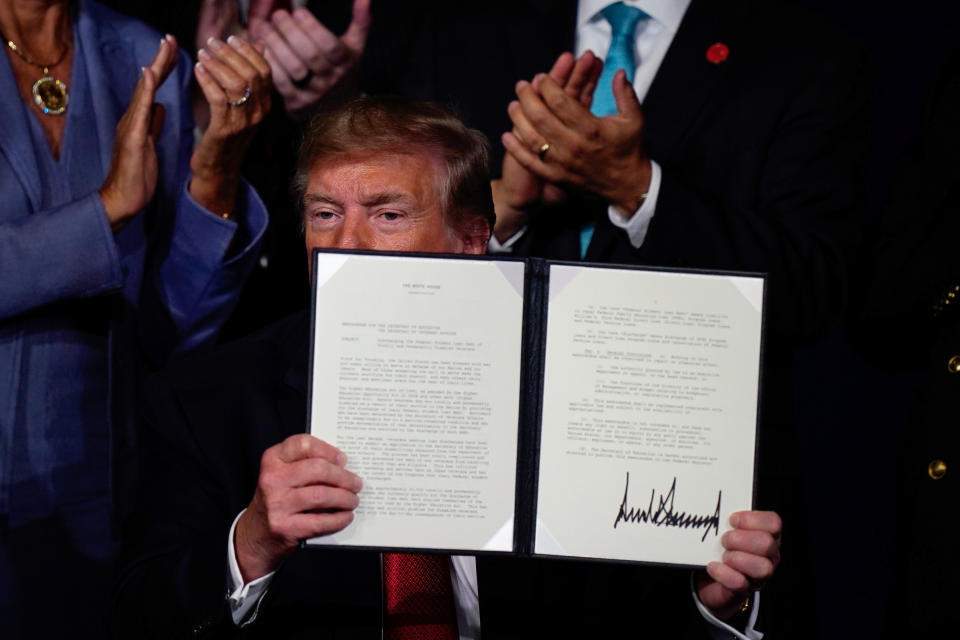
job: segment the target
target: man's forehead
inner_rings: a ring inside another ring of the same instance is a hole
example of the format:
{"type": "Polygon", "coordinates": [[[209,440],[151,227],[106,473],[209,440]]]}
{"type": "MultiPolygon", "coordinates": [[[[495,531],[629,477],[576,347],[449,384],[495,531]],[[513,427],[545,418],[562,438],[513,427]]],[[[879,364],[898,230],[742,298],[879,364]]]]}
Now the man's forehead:
{"type": "Polygon", "coordinates": [[[425,170],[433,169],[433,173],[438,177],[442,165],[439,155],[426,150],[412,149],[408,150],[366,150],[354,152],[330,154],[317,158],[309,172],[310,176],[327,174],[353,168],[373,173],[383,171],[395,172],[412,175],[422,176],[425,170]]]}
{"type": "Polygon", "coordinates": [[[330,155],[319,159],[314,164],[308,175],[304,204],[314,201],[326,201],[342,204],[349,200],[357,201],[366,206],[390,203],[399,204],[403,202],[415,207],[428,207],[443,201],[443,174],[439,159],[427,153],[407,153],[400,151],[365,151],[356,153],[330,155]]]}

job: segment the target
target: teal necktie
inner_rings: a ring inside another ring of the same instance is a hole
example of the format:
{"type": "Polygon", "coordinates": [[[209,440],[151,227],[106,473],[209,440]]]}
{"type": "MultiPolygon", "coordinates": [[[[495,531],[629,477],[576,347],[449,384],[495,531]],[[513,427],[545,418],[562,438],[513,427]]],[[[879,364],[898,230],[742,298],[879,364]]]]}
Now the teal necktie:
{"type": "Polygon", "coordinates": [[[632,83],[636,68],[634,57],[635,40],[634,35],[638,22],[649,17],[646,13],[639,9],[625,5],[623,2],[616,2],[604,8],[601,13],[611,26],[612,37],[595,93],[591,111],[598,117],[616,114],[617,111],[612,89],[613,78],[618,70],[625,69],[627,80],[632,83]]]}
{"type": "MultiPolygon", "coordinates": [[[[623,2],[616,2],[604,8],[601,13],[611,26],[612,37],[593,99],[591,110],[594,115],[600,117],[617,114],[617,110],[612,88],[613,78],[618,70],[625,69],[627,80],[632,83],[636,68],[634,60],[634,33],[640,20],[649,18],[648,14],[639,9],[625,5],[623,2]]],[[[579,239],[581,260],[585,255],[594,233],[595,225],[589,223],[581,229],[579,239]]]]}

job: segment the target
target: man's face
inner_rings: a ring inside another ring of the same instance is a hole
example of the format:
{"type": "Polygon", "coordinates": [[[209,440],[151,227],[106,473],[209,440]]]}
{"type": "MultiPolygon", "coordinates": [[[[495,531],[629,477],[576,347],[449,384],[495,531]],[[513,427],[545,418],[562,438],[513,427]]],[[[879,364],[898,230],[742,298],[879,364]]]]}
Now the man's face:
{"type": "Polygon", "coordinates": [[[308,257],[313,248],[331,248],[420,252],[483,253],[486,244],[451,228],[444,215],[441,194],[441,165],[439,159],[423,154],[410,154],[365,152],[360,154],[339,156],[318,162],[309,172],[304,201],[305,236],[308,257]]]}

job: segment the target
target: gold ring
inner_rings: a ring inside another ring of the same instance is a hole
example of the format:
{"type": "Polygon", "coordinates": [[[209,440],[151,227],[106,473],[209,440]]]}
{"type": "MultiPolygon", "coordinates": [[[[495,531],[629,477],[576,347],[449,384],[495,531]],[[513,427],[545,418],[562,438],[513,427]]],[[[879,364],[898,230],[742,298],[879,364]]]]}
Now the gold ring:
{"type": "Polygon", "coordinates": [[[546,154],[550,150],[551,146],[549,142],[545,142],[538,148],[538,155],[541,160],[543,160],[546,154]]]}
{"type": "Polygon", "coordinates": [[[228,100],[227,105],[232,107],[236,107],[244,105],[249,99],[251,95],[251,91],[248,86],[244,91],[243,95],[239,98],[235,100],[228,100]]]}

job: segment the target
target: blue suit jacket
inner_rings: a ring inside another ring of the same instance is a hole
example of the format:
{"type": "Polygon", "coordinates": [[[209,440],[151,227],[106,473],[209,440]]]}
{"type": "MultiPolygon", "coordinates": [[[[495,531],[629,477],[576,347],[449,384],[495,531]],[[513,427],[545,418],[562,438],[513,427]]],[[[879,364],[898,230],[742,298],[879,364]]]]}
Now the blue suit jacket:
{"type": "MultiPolygon", "coordinates": [[[[4,131],[0,139],[0,436],[0,483],[0,493],[31,474],[43,472],[42,463],[23,460],[22,441],[14,441],[13,429],[31,418],[17,413],[21,403],[25,345],[36,336],[39,319],[74,301],[95,296],[112,296],[114,303],[109,319],[110,377],[109,381],[114,463],[133,458],[125,454],[132,447],[129,413],[138,371],[213,339],[226,319],[257,254],[257,248],[266,227],[266,211],[256,193],[245,185],[239,196],[236,222],[225,220],[201,208],[187,193],[193,130],[189,88],[191,64],[182,53],[174,71],[158,91],[155,101],[166,108],[165,128],[157,141],[160,174],[154,200],[120,232],[112,233],[98,193],[110,164],[116,126],[127,106],[142,67],[150,64],[162,36],[148,27],[87,0],[78,1],[74,37],[80,41],[88,76],[98,145],[96,149],[104,175],[90,184],[89,193],[60,207],[41,209],[42,186],[26,118],[30,117],[18,99],[0,101],[0,118],[4,131]]],[[[7,97],[18,94],[11,71],[0,60],[0,88],[7,97]]],[[[15,526],[19,500],[35,502],[39,497],[11,495],[8,508],[15,526]]],[[[35,429],[27,431],[29,439],[45,437],[35,429]]]]}

